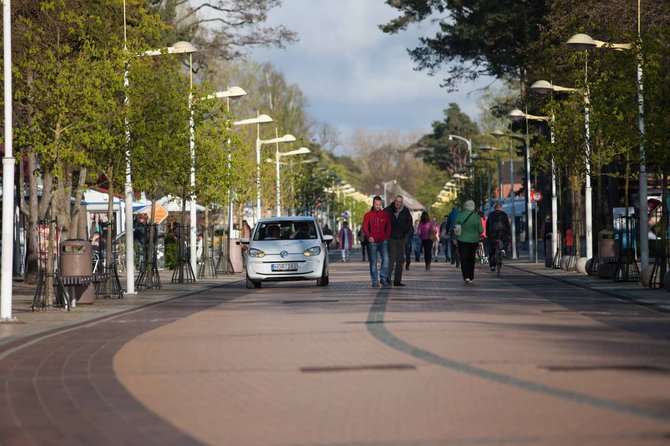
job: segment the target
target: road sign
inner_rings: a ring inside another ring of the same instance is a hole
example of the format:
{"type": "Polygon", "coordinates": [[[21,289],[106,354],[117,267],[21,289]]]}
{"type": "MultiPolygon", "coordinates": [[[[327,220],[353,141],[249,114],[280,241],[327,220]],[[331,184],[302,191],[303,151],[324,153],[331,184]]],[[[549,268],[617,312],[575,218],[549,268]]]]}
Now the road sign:
{"type": "MultiPolygon", "coordinates": [[[[168,215],[168,211],[161,205],[157,203],[155,205],[155,218],[152,219],[154,223],[159,224],[163,222],[167,217],[168,215]]],[[[149,206],[149,210],[147,213],[151,218],[151,209],[149,206]]]]}
{"type": "Polygon", "coordinates": [[[349,214],[350,215],[348,211],[344,211],[342,214],[342,217],[345,218],[349,218],[349,214]]]}
{"type": "Polygon", "coordinates": [[[533,190],[532,192],[531,190],[531,200],[536,203],[542,200],[543,198],[543,194],[542,196],[541,192],[533,190]]]}

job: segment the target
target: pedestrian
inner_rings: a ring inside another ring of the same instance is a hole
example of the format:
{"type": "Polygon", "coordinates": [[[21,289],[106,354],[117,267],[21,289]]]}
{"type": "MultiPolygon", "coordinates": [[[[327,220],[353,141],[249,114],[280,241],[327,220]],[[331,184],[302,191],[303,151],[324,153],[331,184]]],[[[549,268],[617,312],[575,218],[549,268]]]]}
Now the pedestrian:
{"type": "Polygon", "coordinates": [[[389,278],[393,277],[393,286],[405,286],[402,282],[402,275],[405,252],[405,246],[406,240],[413,235],[413,220],[408,208],[404,206],[404,197],[398,194],[395,199],[385,210],[389,214],[391,225],[391,234],[388,241],[389,261],[389,278]]]}
{"type": "Polygon", "coordinates": [[[411,254],[412,250],[413,238],[414,229],[412,226],[411,231],[410,235],[409,235],[405,238],[404,249],[405,265],[405,269],[408,270],[411,262],[411,254]]]}
{"type": "Polygon", "coordinates": [[[435,236],[434,235],[432,250],[433,248],[432,257],[432,261],[437,263],[440,245],[439,232],[439,224],[436,217],[431,218],[431,228],[434,232],[435,236]]]}
{"type": "Polygon", "coordinates": [[[365,262],[366,260],[366,256],[368,249],[368,242],[363,229],[362,224],[359,228],[357,236],[358,236],[358,239],[361,246],[362,256],[362,261],[365,262]]]}
{"type": "Polygon", "coordinates": [[[349,257],[353,242],[353,235],[347,221],[343,221],[341,228],[338,233],[337,237],[337,241],[342,253],[342,262],[349,262],[349,257]]]}
{"type": "Polygon", "coordinates": [[[457,217],[460,212],[457,207],[453,207],[449,214],[448,221],[449,219],[449,238],[451,242],[448,245],[448,249],[450,261],[452,265],[454,264],[457,256],[457,241],[455,235],[453,234],[453,230],[455,223],[457,217]]]}
{"type": "Polygon", "coordinates": [[[439,240],[443,254],[444,253],[445,258],[445,262],[450,262],[450,253],[449,247],[450,243],[449,230],[449,217],[446,213],[443,217],[443,221],[439,227],[439,240]]]}
{"type": "Polygon", "coordinates": [[[425,263],[425,269],[430,271],[432,260],[433,245],[436,240],[435,228],[427,212],[423,211],[420,218],[420,222],[418,226],[418,235],[421,240],[425,263]]]}
{"type": "Polygon", "coordinates": [[[422,247],[422,243],[420,238],[418,234],[418,227],[421,220],[415,220],[414,224],[412,242],[412,249],[414,252],[416,262],[419,262],[420,258],[420,255],[422,247]]]}
{"type": "Polygon", "coordinates": [[[475,211],[475,203],[471,200],[467,200],[464,205],[464,209],[456,218],[454,230],[458,243],[458,247],[462,274],[465,283],[471,283],[474,279],[475,257],[478,246],[480,235],[483,231],[482,223],[475,211]]]}
{"type": "Polygon", "coordinates": [[[365,213],[362,226],[368,242],[368,249],[372,287],[386,286],[390,285],[388,281],[388,239],[391,234],[391,224],[389,214],[382,209],[382,198],[379,196],[374,196],[371,210],[365,213]],[[381,268],[378,276],[377,263],[378,254],[381,258],[381,268]]]}

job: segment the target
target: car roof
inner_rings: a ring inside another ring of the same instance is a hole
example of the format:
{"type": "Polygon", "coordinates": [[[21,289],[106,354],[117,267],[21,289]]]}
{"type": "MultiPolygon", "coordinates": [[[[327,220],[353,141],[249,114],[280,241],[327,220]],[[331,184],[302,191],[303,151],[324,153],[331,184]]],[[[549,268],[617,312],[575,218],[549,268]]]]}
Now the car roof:
{"type": "Polygon", "coordinates": [[[270,223],[284,221],[300,221],[311,222],[317,220],[313,217],[309,216],[288,216],[286,217],[272,217],[259,219],[257,223],[270,223]]]}

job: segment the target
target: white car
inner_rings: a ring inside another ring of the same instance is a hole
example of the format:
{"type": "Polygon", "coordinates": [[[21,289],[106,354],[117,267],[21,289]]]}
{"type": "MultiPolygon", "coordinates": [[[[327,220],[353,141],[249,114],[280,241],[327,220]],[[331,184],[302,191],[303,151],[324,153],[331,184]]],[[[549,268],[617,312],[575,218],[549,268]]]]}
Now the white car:
{"type": "Polygon", "coordinates": [[[329,235],[323,235],[317,221],[311,217],[276,217],[260,219],[254,228],[251,238],[243,238],[241,242],[248,245],[246,252],[246,288],[260,288],[263,281],[316,280],[317,286],[326,286],[329,282],[329,271],[327,242],[332,241],[333,237],[329,235]]]}

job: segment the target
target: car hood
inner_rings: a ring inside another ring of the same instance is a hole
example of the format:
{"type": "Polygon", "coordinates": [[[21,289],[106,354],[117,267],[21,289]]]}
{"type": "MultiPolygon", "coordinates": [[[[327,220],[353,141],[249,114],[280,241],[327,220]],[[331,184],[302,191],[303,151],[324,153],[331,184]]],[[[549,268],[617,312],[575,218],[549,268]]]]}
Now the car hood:
{"type": "Polygon", "coordinates": [[[316,246],[320,246],[321,242],[317,239],[310,239],[306,240],[283,240],[261,241],[252,241],[250,244],[250,248],[260,249],[266,253],[278,253],[282,251],[286,251],[290,253],[302,253],[307,249],[316,246]]]}

